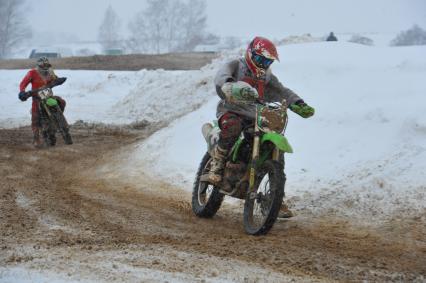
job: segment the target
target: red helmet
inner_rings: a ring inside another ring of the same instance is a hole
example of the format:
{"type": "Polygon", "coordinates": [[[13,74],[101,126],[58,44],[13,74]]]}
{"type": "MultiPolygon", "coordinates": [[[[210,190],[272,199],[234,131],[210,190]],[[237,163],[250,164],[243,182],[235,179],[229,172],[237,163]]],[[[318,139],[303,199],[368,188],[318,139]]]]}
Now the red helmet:
{"type": "Polygon", "coordinates": [[[246,52],[246,60],[250,68],[255,74],[264,73],[270,66],[275,60],[279,60],[278,52],[274,44],[269,40],[265,38],[261,37],[255,37],[249,45],[246,52]]]}

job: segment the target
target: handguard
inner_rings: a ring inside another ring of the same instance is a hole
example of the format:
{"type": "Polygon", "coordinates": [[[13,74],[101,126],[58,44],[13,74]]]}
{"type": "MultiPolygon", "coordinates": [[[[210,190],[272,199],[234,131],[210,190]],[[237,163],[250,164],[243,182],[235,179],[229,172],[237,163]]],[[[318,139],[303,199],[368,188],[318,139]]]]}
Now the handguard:
{"type": "Polygon", "coordinates": [[[315,113],[315,109],[305,103],[299,104],[293,103],[295,104],[290,105],[290,107],[289,108],[294,112],[300,116],[304,118],[308,118],[314,115],[315,113]]]}

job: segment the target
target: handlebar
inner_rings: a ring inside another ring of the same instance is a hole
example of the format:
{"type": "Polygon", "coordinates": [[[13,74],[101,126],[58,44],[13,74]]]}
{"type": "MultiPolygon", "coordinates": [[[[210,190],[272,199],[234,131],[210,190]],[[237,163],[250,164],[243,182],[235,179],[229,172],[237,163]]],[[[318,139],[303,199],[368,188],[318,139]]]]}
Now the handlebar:
{"type": "Polygon", "coordinates": [[[49,88],[53,88],[57,86],[61,85],[65,82],[67,78],[63,77],[64,78],[57,78],[56,80],[49,84],[41,88],[36,89],[27,91],[27,96],[30,96],[39,92],[45,90],[49,88]]]}
{"type": "MultiPolygon", "coordinates": [[[[263,106],[271,108],[276,109],[282,108],[285,103],[286,105],[286,101],[284,99],[284,101],[280,103],[281,102],[275,102],[265,103],[265,102],[258,99],[256,99],[255,103],[263,106]]],[[[287,108],[287,107],[288,106],[284,107],[287,108]]]]}

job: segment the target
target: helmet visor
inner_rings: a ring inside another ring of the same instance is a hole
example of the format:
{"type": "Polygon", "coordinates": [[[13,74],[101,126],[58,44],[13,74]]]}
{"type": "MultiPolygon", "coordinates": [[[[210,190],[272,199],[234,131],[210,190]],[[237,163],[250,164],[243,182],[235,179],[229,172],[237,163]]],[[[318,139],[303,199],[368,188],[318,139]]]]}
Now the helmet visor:
{"type": "Polygon", "coordinates": [[[259,67],[263,69],[268,69],[270,66],[274,61],[273,59],[270,59],[258,54],[254,52],[252,54],[252,59],[255,64],[259,67]]]}

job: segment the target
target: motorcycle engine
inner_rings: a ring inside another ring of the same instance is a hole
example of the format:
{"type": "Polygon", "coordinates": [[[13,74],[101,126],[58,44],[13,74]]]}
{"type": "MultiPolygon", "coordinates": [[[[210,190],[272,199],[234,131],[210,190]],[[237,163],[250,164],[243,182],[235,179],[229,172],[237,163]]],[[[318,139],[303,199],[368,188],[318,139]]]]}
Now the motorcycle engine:
{"type": "Polygon", "coordinates": [[[244,186],[240,186],[246,181],[247,169],[247,164],[242,162],[235,163],[228,161],[225,168],[224,175],[224,180],[222,188],[225,191],[229,193],[233,192],[236,187],[238,189],[232,194],[237,197],[240,195],[245,196],[245,190],[241,191],[244,186]]]}

